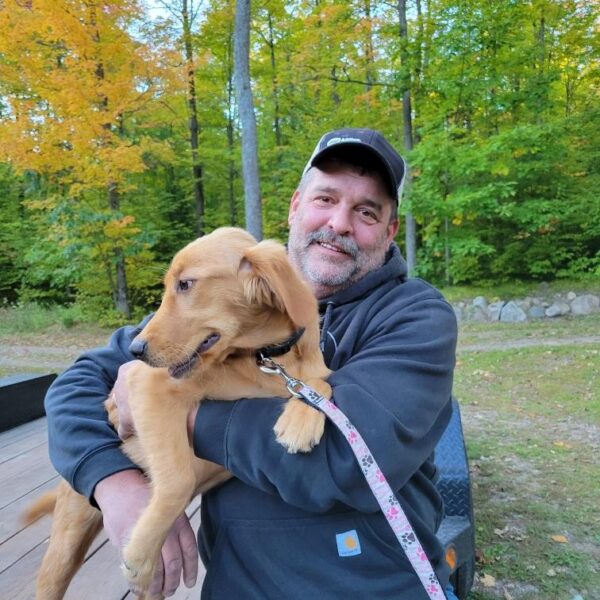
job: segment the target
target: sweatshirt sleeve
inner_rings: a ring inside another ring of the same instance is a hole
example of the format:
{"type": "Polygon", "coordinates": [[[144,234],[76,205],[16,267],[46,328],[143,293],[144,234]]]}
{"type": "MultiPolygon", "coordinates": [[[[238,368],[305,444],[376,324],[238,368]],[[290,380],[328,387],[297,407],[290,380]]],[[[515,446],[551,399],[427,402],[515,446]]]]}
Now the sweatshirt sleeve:
{"type": "MultiPolygon", "coordinates": [[[[440,297],[424,292],[399,306],[384,299],[348,325],[362,329],[345,349],[343,339],[334,356],[334,371],[329,380],[333,390],[333,401],[346,415],[362,435],[393,489],[400,490],[431,456],[449,420],[451,412],[451,394],[457,331],[453,309],[440,297]]],[[[235,402],[211,401],[202,403],[197,415],[194,434],[195,453],[199,456],[223,465],[244,482],[269,493],[277,493],[288,503],[312,512],[325,512],[339,502],[364,512],[374,512],[379,509],[345,437],[328,420],[322,441],[308,454],[290,454],[276,442],[272,427],[281,413],[285,399],[243,399],[235,402]]]]}
{"type": "Polygon", "coordinates": [[[54,381],[47,393],[45,400],[47,419],[50,460],[59,474],[68,481],[75,490],[91,499],[96,484],[105,477],[120,471],[137,467],[120,449],[120,440],[114,428],[110,425],[104,403],[117,377],[119,366],[134,359],[127,349],[133,338],[140,332],[145,321],[137,327],[126,326],[116,331],[111,337],[107,346],[86,352],[54,381]]]}

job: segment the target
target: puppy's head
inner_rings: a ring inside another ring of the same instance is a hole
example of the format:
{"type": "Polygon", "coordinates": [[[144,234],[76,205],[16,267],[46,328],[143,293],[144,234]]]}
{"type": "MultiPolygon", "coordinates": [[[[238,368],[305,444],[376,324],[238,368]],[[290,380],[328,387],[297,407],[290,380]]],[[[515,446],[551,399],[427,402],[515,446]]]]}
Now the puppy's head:
{"type": "Polygon", "coordinates": [[[222,228],[189,244],[175,256],[165,278],[165,289],[161,305],[155,315],[131,345],[132,352],[153,366],[169,368],[170,375],[177,378],[187,376],[196,369],[208,366],[215,361],[221,361],[237,349],[254,348],[283,341],[293,328],[306,326],[317,318],[316,301],[310,290],[290,264],[284,247],[276,242],[266,241],[257,244],[255,239],[243,230],[235,228],[222,228]]]}

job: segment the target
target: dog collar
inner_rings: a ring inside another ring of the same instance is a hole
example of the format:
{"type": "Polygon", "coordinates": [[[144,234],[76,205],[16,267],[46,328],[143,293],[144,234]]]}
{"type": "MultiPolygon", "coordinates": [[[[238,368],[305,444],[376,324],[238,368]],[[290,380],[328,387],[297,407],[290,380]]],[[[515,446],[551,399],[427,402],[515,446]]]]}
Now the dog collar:
{"type": "Polygon", "coordinates": [[[302,327],[293,332],[289,338],[280,343],[265,346],[257,350],[256,353],[257,360],[264,358],[268,358],[280,356],[289,352],[302,336],[306,328],[302,327]]]}

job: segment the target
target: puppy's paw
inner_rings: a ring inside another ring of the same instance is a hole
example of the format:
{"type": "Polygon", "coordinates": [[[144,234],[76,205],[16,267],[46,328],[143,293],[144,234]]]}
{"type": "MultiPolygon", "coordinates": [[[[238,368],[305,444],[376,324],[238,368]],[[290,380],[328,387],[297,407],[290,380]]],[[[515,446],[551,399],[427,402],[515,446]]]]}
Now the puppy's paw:
{"type": "Polygon", "coordinates": [[[286,447],[289,453],[308,452],[320,441],[324,431],[325,415],[316,409],[295,398],[291,398],[287,403],[283,412],[275,424],[274,429],[278,443],[286,447]]]}
{"type": "Polygon", "coordinates": [[[156,562],[149,559],[148,553],[137,553],[130,543],[123,550],[123,561],[121,567],[122,572],[128,581],[132,591],[139,595],[149,587],[152,581],[156,562]]]}

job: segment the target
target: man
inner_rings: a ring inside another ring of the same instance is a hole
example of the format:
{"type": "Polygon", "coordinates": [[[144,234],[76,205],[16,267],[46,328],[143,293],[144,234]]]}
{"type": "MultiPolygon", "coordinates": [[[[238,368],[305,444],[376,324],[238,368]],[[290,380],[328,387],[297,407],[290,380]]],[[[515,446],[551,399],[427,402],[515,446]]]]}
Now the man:
{"type": "MultiPolygon", "coordinates": [[[[442,584],[447,585],[448,573],[435,532],[442,518],[442,503],[434,484],[435,470],[430,457],[451,416],[450,398],[456,339],[455,313],[436,290],[418,279],[407,279],[406,266],[393,240],[398,228],[397,206],[405,173],[404,161],[380,133],[366,129],[346,129],[327,133],[318,143],[290,203],[288,255],[315,291],[322,317],[322,348],[332,375],[333,400],[361,433],[400,500],[442,584]]],[[[197,455],[227,467],[236,477],[203,497],[199,547],[207,572],[202,591],[202,600],[329,599],[335,598],[420,600],[428,597],[381,512],[343,435],[328,423],[323,439],[310,453],[290,455],[277,443],[271,430],[285,400],[243,399],[236,402],[205,401],[190,418],[189,432],[197,455]]],[[[55,382],[46,399],[51,457],[58,471],[78,490],[101,508],[108,535],[119,548],[150,496],[145,479],[119,449],[119,438],[106,422],[102,402],[131,357],[127,347],[140,328],[123,328],[114,334],[107,348],[87,353],[55,382]]],[[[196,546],[187,518],[179,518],[165,544],[153,592],[173,593],[182,577],[188,586],[195,580],[196,546]]],[[[126,408],[122,375],[116,382],[116,394],[126,408]]]]}

